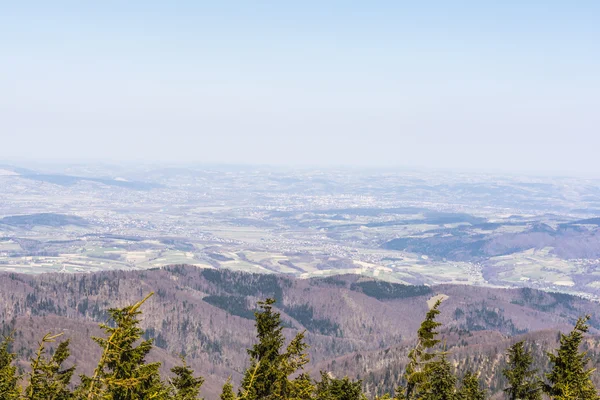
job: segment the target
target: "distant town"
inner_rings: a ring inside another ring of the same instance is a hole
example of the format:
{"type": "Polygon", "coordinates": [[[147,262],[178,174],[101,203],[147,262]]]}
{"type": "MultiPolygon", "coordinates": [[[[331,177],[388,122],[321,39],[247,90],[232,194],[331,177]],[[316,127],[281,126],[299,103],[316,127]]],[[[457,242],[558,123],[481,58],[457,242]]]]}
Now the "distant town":
{"type": "Polygon", "coordinates": [[[87,272],[115,269],[152,269],[174,264],[190,264],[205,268],[223,268],[253,272],[290,274],[302,278],[354,273],[398,283],[423,284],[458,283],[502,287],[528,287],[570,293],[594,299],[600,294],[600,205],[594,200],[600,197],[600,182],[581,179],[448,173],[415,170],[387,171],[328,170],[214,166],[166,167],[133,167],[78,165],[30,169],[20,166],[0,165],[0,271],[33,273],[50,272],[87,272]]]}

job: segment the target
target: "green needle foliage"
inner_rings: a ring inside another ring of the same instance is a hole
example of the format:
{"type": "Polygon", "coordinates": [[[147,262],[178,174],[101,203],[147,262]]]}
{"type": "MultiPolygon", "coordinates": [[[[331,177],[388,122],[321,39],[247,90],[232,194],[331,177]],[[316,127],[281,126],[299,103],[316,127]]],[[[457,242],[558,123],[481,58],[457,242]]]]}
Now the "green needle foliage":
{"type": "Polygon", "coordinates": [[[199,399],[200,388],[204,382],[204,378],[200,377],[194,377],[194,371],[188,366],[182,357],[182,365],[174,367],[170,370],[175,376],[169,380],[172,386],[172,391],[171,398],[177,400],[194,400],[199,399]]]}
{"type": "Polygon", "coordinates": [[[17,372],[17,368],[12,364],[16,357],[16,355],[10,352],[9,348],[12,341],[12,336],[5,337],[0,345],[0,399],[7,400],[14,400],[19,399],[20,393],[18,382],[20,378],[17,372]]]}
{"type": "Polygon", "coordinates": [[[154,293],[151,293],[135,305],[119,309],[110,309],[109,314],[115,325],[114,328],[104,323],[100,327],[105,331],[107,338],[96,337],[92,338],[102,349],[102,355],[92,377],[81,376],[81,383],[79,391],[79,396],[88,400],[104,399],[119,400],[158,399],[167,398],[168,390],[160,380],[159,371],[160,363],[146,363],[146,357],[152,348],[152,340],[145,340],[137,344],[142,338],[143,330],[139,328],[139,307],[154,293]]]}
{"type": "Polygon", "coordinates": [[[417,343],[408,355],[409,360],[404,373],[405,386],[397,387],[395,400],[411,400],[415,399],[424,400],[481,400],[486,398],[486,394],[480,387],[477,377],[469,371],[461,383],[461,387],[457,390],[457,380],[452,366],[446,357],[448,353],[443,349],[435,349],[440,343],[437,329],[442,325],[434,319],[439,315],[440,300],[439,299],[428,312],[417,333],[418,337],[417,343]]]}
{"type": "Polygon", "coordinates": [[[302,381],[294,382],[289,380],[290,376],[300,370],[309,361],[306,352],[307,346],[304,341],[304,332],[298,333],[284,351],[284,338],[282,328],[280,314],[273,310],[274,299],[270,298],[258,303],[260,311],[255,312],[257,335],[258,343],[248,350],[251,360],[251,366],[245,371],[238,397],[250,400],[265,399],[287,399],[295,389],[302,381]]]}
{"type": "Polygon", "coordinates": [[[476,375],[472,371],[468,371],[463,378],[461,382],[461,386],[458,392],[458,400],[486,400],[486,394],[485,390],[481,389],[479,381],[476,375]]]}
{"type": "Polygon", "coordinates": [[[231,378],[230,376],[223,387],[222,392],[220,396],[220,400],[236,400],[236,398],[235,394],[233,390],[233,386],[231,382],[231,378]]]}
{"type": "Polygon", "coordinates": [[[419,393],[424,385],[425,386],[432,372],[431,370],[435,364],[435,360],[441,353],[430,350],[441,342],[437,338],[438,332],[435,330],[442,325],[434,319],[440,314],[439,307],[442,301],[438,300],[428,312],[417,333],[418,339],[416,346],[408,353],[409,362],[404,373],[405,387],[399,387],[396,392],[396,399],[400,399],[411,400],[420,397],[419,393]]]}
{"type": "Polygon", "coordinates": [[[559,349],[555,353],[547,353],[553,367],[551,372],[546,375],[549,382],[543,386],[545,391],[552,399],[571,400],[595,400],[600,399],[596,390],[591,381],[591,374],[595,371],[592,369],[585,369],[589,359],[585,352],[578,352],[585,334],[589,329],[587,323],[590,317],[588,316],[579,318],[573,330],[567,335],[561,334],[559,349]]]}
{"type": "Polygon", "coordinates": [[[508,349],[507,353],[508,357],[508,367],[502,371],[508,382],[509,386],[503,391],[506,393],[508,400],[542,400],[542,392],[541,383],[537,377],[537,370],[531,368],[533,361],[533,357],[531,353],[525,349],[525,345],[524,340],[516,343],[508,349]]]}
{"type": "Polygon", "coordinates": [[[424,400],[457,400],[456,386],[457,380],[456,376],[452,373],[452,367],[444,355],[442,355],[440,359],[430,364],[426,371],[426,379],[421,385],[420,394],[418,398],[424,400]]]}
{"type": "Polygon", "coordinates": [[[347,376],[342,379],[337,379],[330,377],[328,373],[324,372],[321,372],[321,381],[317,383],[316,390],[316,400],[360,400],[364,398],[362,391],[362,381],[357,381],[353,382],[347,376]]]}
{"type": "Polygon", "coordinates": [[[62,333],[55,335],[47,334],[42,338],[37,351],[35,357],[31,359],[31,369],[25,391],[25,399],[30,400],[68,400],[73,398],[69,385],[75,370],[74,366],[69,368],[63,369],[62,364],[69,356],[69,340],[61,342],[57,347],[52,357],[46,358],[46,344],[55,342],[55,339],[63,335],[62,333]]]}
{"type": "Polygon", "coordinates": [[[289,400],[309,400],[313,399],[313,395],[315,390],[315,386],[310,376],[306,373],[302,373],[291,382],[289,394],[289,400]]]}

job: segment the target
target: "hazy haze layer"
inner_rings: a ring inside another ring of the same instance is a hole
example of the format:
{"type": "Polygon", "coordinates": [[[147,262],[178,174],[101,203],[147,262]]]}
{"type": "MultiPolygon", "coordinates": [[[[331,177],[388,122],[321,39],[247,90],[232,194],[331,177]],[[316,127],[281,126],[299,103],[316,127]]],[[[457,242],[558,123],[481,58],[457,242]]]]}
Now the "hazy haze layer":
{"type": "Polygon", "coordinates": [[[598,169],[600,82],[599,3],[594,1],[564,2],[432,2],[412,5],[385,1],[360,5],[343,2],[315,2],[260,4],[253,2],[112,2],[34,2],[5,4],[0,15],[0,43],[3,49],[0,67],[0,159],[178,161],[189,162],[430,167],[557,172],[594,174],[598,169]]]}

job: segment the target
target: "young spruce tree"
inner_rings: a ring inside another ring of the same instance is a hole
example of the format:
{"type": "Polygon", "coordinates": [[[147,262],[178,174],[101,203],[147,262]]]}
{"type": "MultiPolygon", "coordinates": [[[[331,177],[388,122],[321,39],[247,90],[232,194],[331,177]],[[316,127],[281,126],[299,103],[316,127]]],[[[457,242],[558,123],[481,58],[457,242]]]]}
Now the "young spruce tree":
{"type": "Polygon", "coordinates": [[[182,365],[173,367],[170,371],[175,375],[170,379],[171,389],[171,395],[170,399],[177,400],[194,400],[199,399],[200,388],[204,382],[204,378],[200,377],[194,377],[194,372],[186,363],[182,356],[182,365]]]}
{"type": "Polygon", "coordinates": [[[463,378],[461,382],[461,386],[458,392],[458,400],[486,400],[486,390],[481,389],[479,381],[476,375],[472,371],[468,371],[463,378]]]}
{"type": "Polygon", "coordinates": [[[231,382],[231,377],[229,377],[223,387],[222,392],[220,396],[220,400],[236,400],[236,398],[235,394],[233,390],[233,386],[231,382]]]}
{"type": "Polygon", "coordinates": [[[456,389],[457,380],[455,375],[453,374],[452,367],[443,353],[440,359],[430,363],[426,371],[425,379],[421,384],[419,397],[418,398],[422,400],[458,400],[456,389]]]}
{"type": "Polygon", "coordinates": [[[412,400],[420,397],[419,392],[423,389],[427,382],[431,373],[431,369],[436,365],[436,359],[440,353],[430,350],[434,347],[441,341],[436,338],[438,333],[436,329],[442,325],[434,319],[440,314],[439,307],[442,301],[438,300],[428,312],[417,333],[418,339],[417,343],[413,349],[408,354],[409,361],[404,374],[404,378],[406,386],[397,387],[395,400],[412,400]]]}
{"type": "Polygon", "coordinates": [[[508,366],[502,372],[508,381],[508,387],[504,390],[508,400],[541,400],[542,396],[541,383],[537,377],[537,370],[531,368],[533,361],[533,357],[530,351],[526,351],[524,340],[516,343],[508,349],[507,353],[508,357],[508,366]]]}
{"type": "Polygon", "coordinates": [[[328,373],[321,371],[321,381],[316,384],[316,400],[361,400],[365,398],[362,392],[362,381],[352,381],[347,377],[340,379],[332,378],[328,373]]]}
{"type": "Polygon", "coordinates": [[[106,333],[106,338],[93,337],[93,339],[102,349],[101,358],[92,377],[81,375],[81,383],[77,391],[78,398],[93,400],[107,399],[116,400],[161,399],[168,398],[168,390],[160,379],[159,372],[160,363],[146,363],[146,357],[152,347],[152,340],[144,340],[140,342],[143,332],[139,327],[139,307],[154,293],[150,294],[134,305],[119,309],[110,309],[109,313],[114,323],[114,327],[103,323],[101,327],[106,333]]]}
{"type": "Polygon", "coordinates": [[[20,378],[17,372],[17,368],[12,364],[16,357],[16,355],[10,352],[9,348],[12,341],[12,336],[5,337],[0,346],[0,399],[7,400],[16,400],[20,398],[20,391],[18,386],[18,382],[20,378]]]}
{"type": "Polygon", "coordinates": [[[289,394],[289,400],[312,400],[315,389],[315,386],[309,374],[303,373],[291,381],[290,389],[289,394]]]}
{"type": "Polygon", "coordinates": [[[591,317],[587,316],[582,318],[579,318],[573,330],[567,335],[561,334],[560,345],[555,354],[548,352],[548,356],[553,367],[551,372],[546,375],[548,381],[544,386],[544,390],[552,399],[569,400],[596,400],[600,399],[596,389],[591,380],[591,374],[595,371],[592,369],[585,369],[589,359],[585,352],[580,352],[579,349],[585,334],[588,330],[587,320],[591,317]]]}
{"type": "Polygon", "coordinates": [[[307,346],[304,341],[304,332],[299,333],[284,350],[284,338],[281,323],[280,314],[273,310],[274,299],[269,298],[259,304],[260,311],[255,313],[258,343],[247,351],[252,361],[251,366],[245,371],[238,397],[248,400],[286,399],[296,392],[299,386],[306,383],[301,375],[293,381],[288,378],[302,368],[309,360],[306,352],[307,346]]]}
{"type": "Polygon", "coordinates": [[[59,344],[50,358],[46,357],[46,344],[55,342],[55,339],[61,336],[62,334],[53,335],[49,333],[45,335],[39,344],[35,357],[31,359],[31,371],[28,376],[24,398],[27,400],[71,400],[73,396],[69,388],[70,382],[75,370],[74,366],[69,368],[63,369],[62,365],[70,355],[69,348],[69,340],[64,341],[59,344]]]}

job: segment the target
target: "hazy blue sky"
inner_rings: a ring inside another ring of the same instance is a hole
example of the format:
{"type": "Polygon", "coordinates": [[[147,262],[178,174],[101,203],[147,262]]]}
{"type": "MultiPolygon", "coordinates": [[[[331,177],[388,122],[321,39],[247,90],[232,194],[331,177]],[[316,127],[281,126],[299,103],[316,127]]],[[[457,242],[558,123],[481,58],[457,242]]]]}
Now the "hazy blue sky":
{"type": "Polygon", "coordinates": [[[327,165],[418,166],[479,169],[585,172],[600,171],[600,1],[505,0],[451,1],[146,1],[22,1],[0,1],[0,159],[90,160],[124,160],[327,165]]]}

